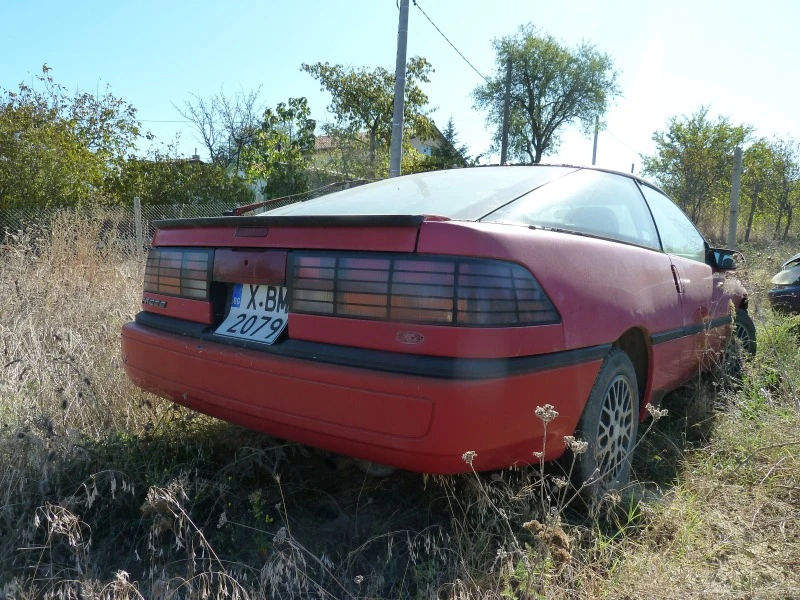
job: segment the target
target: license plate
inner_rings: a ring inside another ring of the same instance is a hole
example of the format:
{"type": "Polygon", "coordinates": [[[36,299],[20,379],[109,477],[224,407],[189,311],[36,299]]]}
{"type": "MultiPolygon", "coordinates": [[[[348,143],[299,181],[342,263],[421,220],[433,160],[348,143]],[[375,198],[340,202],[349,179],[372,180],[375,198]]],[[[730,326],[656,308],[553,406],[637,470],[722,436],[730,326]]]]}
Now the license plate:
{"type": "Polygon", "coordinates": [[[271,344],[277,339],[286,327],[288,320],[287,288],[279,286],[246,284],[235,284],[229,313],[227,317],[214,333],[219,335],[271,344]]]}

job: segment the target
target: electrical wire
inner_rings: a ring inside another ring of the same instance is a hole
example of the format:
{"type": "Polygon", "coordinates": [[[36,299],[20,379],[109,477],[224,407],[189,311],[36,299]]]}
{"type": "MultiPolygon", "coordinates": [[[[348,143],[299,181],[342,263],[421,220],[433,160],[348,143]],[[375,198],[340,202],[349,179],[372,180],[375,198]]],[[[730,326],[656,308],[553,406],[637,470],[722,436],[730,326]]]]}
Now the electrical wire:
{"type": "Polygon", "coordinates": [[[185,120],[166,120],[144,119],[138,119],[138,121],[146,123],[191,123],[191,121],[185,120]]]}
{"type": "Polygon", "coordinates": [[[412,0],[414,4],[437,31],[444,39],[472,69],[474,71],[488,84],[490,82],[463,54],[447,37],[441,30],[431,19],[418,3],[417,0],[412,0]]]}
{"type": "Polygon", "coordinates": [[[632,147],[608,129],[604,130],[604,132],[610,135],[629,150],[637,155],[641,155],[642,153],[632,147]]]}

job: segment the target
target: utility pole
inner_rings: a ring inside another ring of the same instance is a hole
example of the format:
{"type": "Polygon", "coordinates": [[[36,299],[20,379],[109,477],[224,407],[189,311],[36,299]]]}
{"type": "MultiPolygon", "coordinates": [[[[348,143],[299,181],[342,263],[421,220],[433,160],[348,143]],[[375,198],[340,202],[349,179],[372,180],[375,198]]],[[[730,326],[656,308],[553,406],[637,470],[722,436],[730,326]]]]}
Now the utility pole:
{"type": "Polygon", "coordinates": [[[390,154],[389,177],[396,177],[401,175],[402,144],[404,113],[404,97],[406,74],[406,63],[409,5],[409,0],[400,0],[400,8],[398,32],[394,98],[394,105],[390,154]]]}
{"type": "Polygon", "coordinates": [[[740,183],[742,168],[742,151],[741,147],[737,147],[734,152],[730,213],[730,218],[728,236],[728,248],[735,249],[736,245],[737,237],[738,208],[740,191],[740,183]]]}
{"type": "Polygon", "coordinates": [[[599,132],[599,115],[596,115],[594,135],[593,150],[592,159],[592,163],[593,167],[596,163],[597,149],[598,138],[599,132]]]}
{"type": "Polygon", "coordinates": [[[503,124],[501,140],[501,149],[500,164],[505,165],[507,161],[508,138],[510,119],[510,94],[511,84],[512,62],[511,55],[507,59],[507,64],[505,86],[503,124]]]}

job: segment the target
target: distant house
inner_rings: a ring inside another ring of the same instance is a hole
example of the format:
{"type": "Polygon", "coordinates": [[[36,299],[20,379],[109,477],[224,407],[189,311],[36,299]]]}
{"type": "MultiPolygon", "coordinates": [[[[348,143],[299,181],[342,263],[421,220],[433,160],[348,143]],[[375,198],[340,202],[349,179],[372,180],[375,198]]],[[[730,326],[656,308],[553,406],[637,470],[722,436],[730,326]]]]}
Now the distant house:
{"type": "MultiPolygon", "coordinates": [[[[433,126],[435,137],[431,140],[423,140],[417,137],[411,138],[410,143],[413,148],[422,154],[426,155],[430,155],[433,148],[437,148],[447,141],[435,124],[433,126]]],[[[315,150],[318,152],[326,152],[337,149],[335,136],[322,135],[316,137],[315,144],[315,150]]],[[[366,148],[368,146],[369,140],[367,133],[363,133],[359,135],[359,140],[363,142],[366,148]]]]}
{"type": "MultiPolygon", "coordinates": [[[[369,145],[368,133],[362,132],[358,137],[350,142],[357,145],[357,149],[350,148],[351,152],[348,158],[341,153],[337,156],[337,150],[346,150],[339,145],[341,139],[335,136],[325,135],[317,136],[315,142],[315,158],[313,162],[313,170],[326,173],[330,176],[338,175],[348,177],[352,175],[355,165],[348,166],[348,159],[353,163],[365,161],[369,145]]],[[[411,138],[410,144],[418,153],[430,157],[433,151],[448,143],[441,131],[433,123],[434,138],[425,140],[417,137],[411,138]]],[[[467,160],[462,157],[459,166],[468,166],[467,160]]]]}

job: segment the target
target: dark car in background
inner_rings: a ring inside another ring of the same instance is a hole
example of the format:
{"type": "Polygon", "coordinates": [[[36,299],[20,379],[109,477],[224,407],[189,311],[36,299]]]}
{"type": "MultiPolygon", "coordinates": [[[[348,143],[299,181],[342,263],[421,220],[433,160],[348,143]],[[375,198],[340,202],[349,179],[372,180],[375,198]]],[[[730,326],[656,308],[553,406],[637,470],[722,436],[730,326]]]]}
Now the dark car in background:
{"type": "Polygon", "coordinates": [[[780,312],[789,313],[800,314],[800,252],[783,263],[781,271],[772,278],[771,282],[773,286],[768,293],[768,298],[773,309],[780,312]]]}

